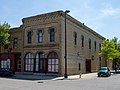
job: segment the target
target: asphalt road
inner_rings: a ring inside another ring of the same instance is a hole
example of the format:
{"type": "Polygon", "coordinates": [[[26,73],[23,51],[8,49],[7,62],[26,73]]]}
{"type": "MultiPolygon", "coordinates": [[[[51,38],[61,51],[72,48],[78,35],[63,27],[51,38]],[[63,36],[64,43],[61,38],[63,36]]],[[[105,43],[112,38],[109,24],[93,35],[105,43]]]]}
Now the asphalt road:
{"type": "Polygon", "coordinates": [[[113,75],[110,77],[100,77],[86,78],[71,80],[53,80],[55,81],[51,80],[24,80],[15,79],[7,78],[0,78],[0,90],[120,90],[120,74],[115,74],[117,75],[113,75]]]}

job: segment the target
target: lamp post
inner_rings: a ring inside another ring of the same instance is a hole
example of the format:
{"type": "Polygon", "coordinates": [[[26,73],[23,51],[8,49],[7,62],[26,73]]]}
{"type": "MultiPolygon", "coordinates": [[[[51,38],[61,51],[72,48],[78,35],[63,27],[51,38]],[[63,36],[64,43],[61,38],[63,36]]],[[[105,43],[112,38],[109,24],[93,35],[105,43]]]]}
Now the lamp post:
{"type": "Polygon", "coordinates": [[[67,42],[66,29],[66,14],[70,12],[71,11],[67,10],[65,12],[65,57],[64,55],[65,61],[65,71],[64,78],[68,78],[67,71],[67,42]]]}

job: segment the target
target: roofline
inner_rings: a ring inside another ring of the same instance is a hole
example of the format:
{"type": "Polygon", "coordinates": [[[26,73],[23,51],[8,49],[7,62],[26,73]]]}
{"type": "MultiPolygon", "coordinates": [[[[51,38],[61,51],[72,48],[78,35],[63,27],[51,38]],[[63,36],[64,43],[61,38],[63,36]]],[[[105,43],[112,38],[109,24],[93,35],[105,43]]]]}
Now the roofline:
{"type": "MultiPolygon", "coordinates": [[[[88,26],[83,23],[82,23],[73,17],[66,13],[67,16],[66,18],[72,22],[76,24],[85,29],[91,33],[97,36],[102,39],[104,39],[106,38],[96,32],[92,29],[88,27],[88,26]]],[[[63,10],[57,10],[59,11],[55,11],[51,12],[38,15],[27,17],[22,19],[23,24],[24,23],[24,19],[25,20],[37,17],[42,17],[47,16],[52,14],[53,15],[57,14],[63,17],[66,15],[64,15],[65,13],[63,10]]],[[[14,29],[14,28],[13,27],[13,29],[14,29]]]]}
{"type": "MultiPolygon", "coordinates": [[[[98,36],[99,38],[104,39],[106,38],[96,32],[92,29],[88,27],[88,26],[83,23],[82,23],[73,17],[68,14],[67,13],[67,17],[66,18],[74,23],[75,23],[83,28],[85,28],[85,29],[93,34],[98,36]]],[[[63,15],[62,15],[63,17],[65,16],[63,15]]],[[[64,13],[63,11],[62,13],[64,13]]]]}

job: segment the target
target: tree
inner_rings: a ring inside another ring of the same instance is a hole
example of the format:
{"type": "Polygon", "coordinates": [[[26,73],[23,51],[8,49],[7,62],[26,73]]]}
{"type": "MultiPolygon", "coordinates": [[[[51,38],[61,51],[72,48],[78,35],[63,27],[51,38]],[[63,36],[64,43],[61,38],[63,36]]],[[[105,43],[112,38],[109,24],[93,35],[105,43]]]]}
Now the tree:
{"type": "Polygon", "coordinates": [[[9,43],[9,38],[10,34],[9,33],[10,25],[6,22],[2,23],[4,24],[0,24],[0,45],[4,46],[9,43]]]}
{"type": "MultiPolygon", "coordinates": [[[[115,44],[116,51],[117,49],[120,53],[120,40],[119,42],[117,37],[115,37],[111,40],[115,43],[115,44]]],[[[113,65],[116,72],[117,69],[117,65],[120,65],[120,56],[118,57],[116,57],[113,62],[113,65]]]]}
{"type": "Polygon", "coordinates": [[[101,48],[101,53],[99,54],[101,54],[103,59],[107,61],[111,60],[115,60],[113,59],[120,57],[120,53],[116,48],[115,42],[111,40],[104,40],[101,48]]]}

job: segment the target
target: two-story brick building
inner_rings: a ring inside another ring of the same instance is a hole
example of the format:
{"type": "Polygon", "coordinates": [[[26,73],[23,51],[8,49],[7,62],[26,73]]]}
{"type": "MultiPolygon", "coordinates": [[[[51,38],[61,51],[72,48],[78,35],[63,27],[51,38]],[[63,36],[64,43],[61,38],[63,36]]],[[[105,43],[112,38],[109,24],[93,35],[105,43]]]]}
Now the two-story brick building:
{"type": "MultiPolygon", "coordinates": [[[[10,30],[11,38],[11,42],[8,48],[12,48],[11,52],[9,53],[10,63],[10,67],[14,68],[15,71],[29,72],[38,73],[48,73],[59,74],[63,75],[65,72],[65,58],[64,60],[65,52],[65,13],[62,11],[57,11],[49,13],[48,13],[30,17],[24,18],[22,20],[23,24],[19,27],[17,28],[13,28],[10,30]]],[[[104,61],[101,60],[101,56],[99,56],[100,48],[102,43],[103,37],[82,23],[75,19],[71,16],[67,14],[66,17],[66,24],[67,36],[66,34],[67,42],[67,70],[68,74],[77,74],[81,71],[82,72],[92,72],[97,71],[100,66],[104,65],[104,61]]],[[[7,50],[1,48],[1,63],[6,60],[7,60],[7,50]]]]}

